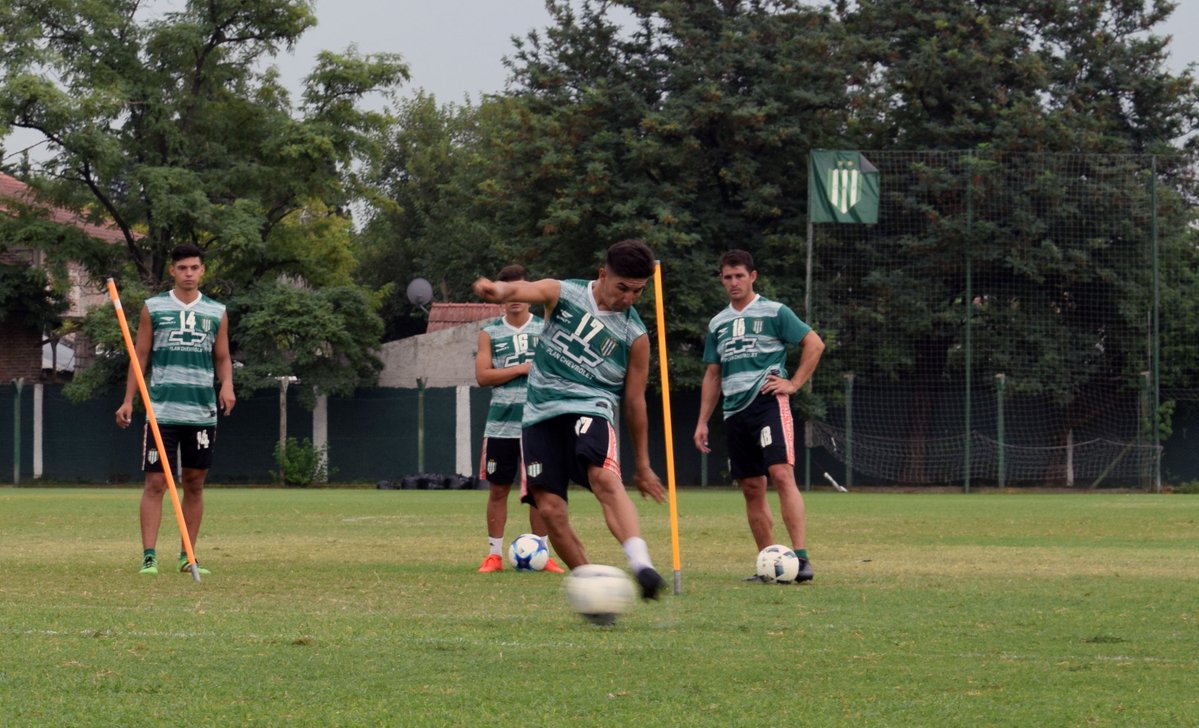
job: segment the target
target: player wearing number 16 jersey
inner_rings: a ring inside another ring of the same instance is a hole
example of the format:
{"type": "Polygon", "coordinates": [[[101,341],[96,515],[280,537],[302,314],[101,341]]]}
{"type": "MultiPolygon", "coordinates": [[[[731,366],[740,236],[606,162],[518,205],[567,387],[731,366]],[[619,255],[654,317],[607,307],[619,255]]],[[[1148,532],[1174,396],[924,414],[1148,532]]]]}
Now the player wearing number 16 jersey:
{"type": "Polygon", "coordinates": [[[825,348],[822,339],[786,305],[764,298],[753,291],[757,273],[752,256],[744,250],[730,250],[720,259],[720,280],[729,296],[729,305],[709,321],[703,361],[707,364],[701,392],[701,406],[693,441],[700,452],[710,452],[708,421],[723,394],[724,427],[733,477],[743,491],[749,525],[759,551],[776,542],[773,536],[773,515],[766,497],[768,479],[776,490],[785,527],[801,563],[797,584],[814,578],[807,551],[804,501],[795,482],[794,426],[789,398],[810,380],[825,348]],[[786,376],[787,347],[799,345],[802,353],[794,376],[786,376]]]}
{"type": "Polygon", "coordinates": [[[568,521],[567,488],[570,480],[590,489],[602,505],[608,528],[622,545],[645,599],[656,599],[664,582],[652,564],[645,541],[641,538],[637,510],[624,487],[619,464],[619,444],[613,424],[619,404],[634,447],[635,465],[634,483],[643,495],[664,503],[665,491],[649,463],[645,390],[648,375],[649,345],[645,327],[632,306],[644,291],[656,265],[652,251],[640,240],[627,240],[611,245],[596,280],[492,281],[481,277],[473,286],[478,297],[497,303],[516,301],[545,306],[545,323],[529,375],[521,441],[528,492],[525,500],[536,506],[546,524],[555,550],[571,569],[589,562],[584,547],[568,521]]]}
{"type": "MultiPolygon", "coordinates": [[[[504,305],[504,315],[484,327],[479,334],[476,356],[476,379],[479,385],[493,388],[482,443],[480,478],[488,483],[489,494],[486,509],[489,552],[478,569],[482,573],[503,571],[503,538],[507,517],[507,500],[516,477],[521,474],[521,429],[526,392],[527,376],[544,322],[540,317],[531,314],[528,303],[510,302],[504,305]]],[[[529,515],[530,531],[544,542],[547,536],[546,527],[535,507],[530,507],[529,515]]],[[[514,264],[503,267],[498,276],[499,281],[527,280],[524,266],[514,264]]],[[[544,570],[560,573],[564,570],[550,557],[544,570]]],[[[520,478],[522,495],[524,490],[524,477],[520,478]]]]}
{"type": "MultiPolygon", "coordinates": [[[[181,503],[191,545],[195,545],[203,514],[203,485],[212,461],[218,411],[230,414],[236,402],[233,387],[226,306],[202,294],[198,288],[204,273],[202,251],[192,243],[175,246],[169,271],[175,282],[171,290],[147,299],[142,309],[135,346],[137,361],[130,363],[125,400],[116,412],[116,424],[124,429],[131,423],[133,400],[138,391],[134,365],[151,372],[146,383],[170,467],[175,472],[175,454],[178,447],[183,495],[181,503]],[[220,386],[219,393],[214,386],[214,375],[220,386]]],[[[141,574],[158,574],[156,542],[161,519],[166,480],[153,436],[147,423],[143,437],[143,464],[145,484],[139,508],[143,546],[141,574]]],[[[187,567],[186,549],[181,549],[178,567],[181,571],[187,567]]]]}

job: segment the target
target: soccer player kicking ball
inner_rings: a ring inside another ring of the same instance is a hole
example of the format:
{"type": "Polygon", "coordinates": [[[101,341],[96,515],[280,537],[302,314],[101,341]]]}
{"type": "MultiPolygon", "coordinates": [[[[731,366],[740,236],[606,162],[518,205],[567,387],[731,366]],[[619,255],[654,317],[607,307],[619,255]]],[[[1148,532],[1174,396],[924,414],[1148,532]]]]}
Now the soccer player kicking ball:
{"type": "Polygon", "coordinates": [[[782,518],[800,563],[797,584],[814,579],[806,550],[804,501],[795,481],[794,423],[788,398],[810,381],[825,347],[822,339],[784,304],[767,299],[753,292],[757,274],[751,254],[733,249],[720,258],[720,280],[729,296],[729,306],[710,320],[703,359],[707,366],[702,384],[700,413],[693,438],[698,450],[710,453],[708,422],[723,391],[723,415],[732,477],[739,483],[745,500],[748,522],[759,551],[773,544],[773,517],[767,497],[767,478],[777,491],[782,518]],[[801,345],[800,363],[793,377],[786,377],[787,345],[801,345]]]}
{"type": "MultiPolygon", "coordinates": [[[[491,398],[482,446],[480,478],[490,483],[486,510],[489,551],[478,571],[482,573],[503,571],[503,536],[507,518],[507,503],[512,484],[520,470],[520,445],[521,423],[526,395],[526,380],[544,321],[530,312],[528,303],[514,302],[505,303],[505,314],[480,330],[476,355],[476,380],[480,386],[492,387],[491,398]]],[[[514,264],[502,268],[497,279],[503,282],[528,279],[524,267],[514,264]]],[[[530,531],[544,542],[547,536],[546,527],[536,508],[529,507],[530,531]]],[[[565,571],[550,557],[543,570],[558,573],[565,571]]],[[[525,481],[522,476],[522,496],[525,481]]]]}
{"type": "MultiPolygon", "coordinates": [[[[162,502],[166,486],[163,466],[175,468],[176,447],[180,452],[182,496],[181,505],[191,544],[195,545],[204,511],[203,486],[212,461],[218,409],[228,416],[235,405],[228,332],[229,324],[224,305],[200,293],[199,286],[205,271],[202,251],[191,243],[175,246],[169,271],[174,280],[173,289],[147,299],[141,310],[135,348],[137,362],[130,362],[125,399],[116,412],[116,424],[125,429],[131,422],[133,399],[139,390],[133,366],[152,371],[148,381],[149,395],[169,462],[162,464],[147,421],[143,438],[143,466],[145,482],[139,510],[144,555],[139,574],[158,575],[156,544],[162,513],[162,502]],[[219,383],[219,393],[214,386],[214,374],[219,383]]],[[[181,549],[178,571],[188,571],[186,548],[181,549]]],[[[196,563],[200,574],[210,573],[196,563]]]]}
{"type": "Polygon", "coordinates": [[[646,542],[641,538],[637,510],[624,487],[618,459],[619,443],[612,423],[619,403],[634,446],[635,464],[634,483],[642,495],[664,503],[665,491],[649,463],[645,390],[648,375],[649,347],[645,326],[632,306],[644,291],[656,265],[652,252],[641,240],[625,240],[611,246],[596,280],[476,281],[473,289],[480,298],[495,303],[521,302],[544,305],[546,321],[528,377],[527,397],[522,422],[522,449],[528,492],[522,500],[536,506],[546,524],[555,550],[571,569],[589,563],[583,545],[569,523],[567,488],[571,480],[590,489],[602,506],[607,526],[624,550],[645,599],[656,599],[665,582],[652,565],[646,542]]]}

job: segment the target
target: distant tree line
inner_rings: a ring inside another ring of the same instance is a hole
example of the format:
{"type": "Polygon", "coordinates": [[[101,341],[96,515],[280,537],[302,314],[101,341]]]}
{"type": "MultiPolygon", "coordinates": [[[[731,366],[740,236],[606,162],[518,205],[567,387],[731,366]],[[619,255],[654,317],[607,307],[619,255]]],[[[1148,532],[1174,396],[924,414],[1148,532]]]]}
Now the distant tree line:
{"type": "MultiPolygon", "coordinates": [[[[378,367],[372,346],[420,330],[421,312],[407,302],[403,289],[416,276],[432,280],[437,301],[471,301],[470,282],[519,261],[536,276],[591,276],[610,241],[641,236],[654,248],[667,275],[666,318],[680,386],[697,381],[703,325],[725,302],[714,272],[719,254],[732,246],[748,249],[760,260],[766,294],[797,305],[804,295],[808,151],[815,148],[1156,155],[1163,184],[1162,251],[1176,271],[1162,308],[1171,334],[1167,362],[1199,360],[1199,312],[1190,300],[1199,266],[1193,221],[1199,88],[1191,71],[1175,74],[1166,67],[1168,40],[1154,33],[1175,5],[1163,0],[1047,3],[1040,0],[832,3],[815,6],[791,0],[548,0],[551,25],[514,39],[507,90],[473,103],[443,103],[425,94],[397,97],[409,74],[399,54],[323,53],[294,101],[267,63],[315,23],[311,5],[300,0],[208,0],[147,21],[135,1],[45,3],[17,0],[0,9],[0,126],[39,130],[49,141],[49,161],[12,170],[57,203],[118,224],[126,236],[124,249],[103,249],[75,240],[69,252],[97,276],[117,275],[133,304],[164,285],[166,254],[178,242],[195,242],[209,251],[211,291],[231,302],[235,354],[246,382],[259,385],[289,373],[330,394],[370,382],[378,367]],[[388,112],[368,111],[363,101],[372,93],[393,94],[388,112]]],[[[945,286],[937,306],[908,313],[904,336],[943,363],[945,333],[963,293],[925,273],[963,241],[942,233],[922,246],[897,247],[875,263],[902,286],[945,286]]],[[[121,375],[125,363],[109,313],[85,322],[87,334],[118,352],[73,385],[81,396],[121,375]]],[[[976,252],[1015,286],[1032,287],[1038,274],[1000,250],[1016,223],[976,252]]],[[[66,253],[54,236],[7,234],[31,221],[20,217],[3,221],[4,239],[66,253]]],[[[1172,366],[1163,371],[1172,386],[1197,386],[1195,367],[1172,366]]],[[[1078,278],[1087,262],[1071,259],[1059,264],[1060,279],[1078,278]]],[[[851,301],[841,296],[820,303],[841,321],[851,301]]],[[[1120,305],[1119,283],[1098,275],[1120,305]]],[[[863,352],[858,370],[880,367],[863,352]]],[[[847,242],[839,254],[859,255],[847,242]]]]}

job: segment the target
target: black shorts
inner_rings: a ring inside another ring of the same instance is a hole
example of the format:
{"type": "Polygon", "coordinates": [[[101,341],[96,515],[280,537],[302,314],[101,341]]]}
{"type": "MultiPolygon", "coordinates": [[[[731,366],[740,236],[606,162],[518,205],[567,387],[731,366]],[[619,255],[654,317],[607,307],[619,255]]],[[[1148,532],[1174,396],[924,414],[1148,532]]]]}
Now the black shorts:
{"type": "Polygon", "coordinates": [[[790,407],[789,397],[782,395],[759,395],[747,408],[725,420],[724,425],[731,468],[731,478],[737,479],[767,475],[769,466],[783,463],[795,465],[795,437],[794,422],[790,407]]]}
{"type": "MultiPolygon", "coordinates": [[[[176,449],[178,446],[180,462],[183,468],[207,470],[211,468],[216,426],[165,425],[159,424],[159,430],[173,474],[178,470],[175,466],[176,449]]],[[[143,448],[142,454],[143,470],[147,472],[162,472],[162,466],[152,432],[147,422],[144,429],[143,448]]]]}
{"type": "Polygon", "coordinates": [[[588,470],[591,465],[602,467],[620,475],[619,454],[619,442],[611,423],[601,417],[567,414],[524,427],[521,438],[528,492],[522,496],[522,502],[535,505],[531,490],[537,488],[567,499],[567,487],[571,481],[590,489],[588,470]]]}
{"type": "Polygon", "coordinates": [[[512,485],[520,469],[521,453],[521,444],[520,438],[492,438],[484,437],[482,447],[479,478],[491,484],[502,485],[512,485]]]}

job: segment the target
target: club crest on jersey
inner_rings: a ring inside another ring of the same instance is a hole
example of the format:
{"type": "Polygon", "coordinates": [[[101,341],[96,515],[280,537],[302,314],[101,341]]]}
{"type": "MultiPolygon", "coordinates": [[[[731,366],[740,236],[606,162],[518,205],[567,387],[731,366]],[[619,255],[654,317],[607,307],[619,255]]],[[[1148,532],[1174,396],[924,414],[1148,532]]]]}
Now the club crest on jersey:
{"type": "Polygon", "coordinates": [[[526,468],[526,472],[529,477],[535,478],[541,475],[543,471],[543,464],[538,461],[529,464],[526,468]]]}
{"type": "Polygon", "coordinates": [[[756,334],[761,334],[764,327],[764,323],[762,319],[754,319],[752,326],[752,331],[756,334]]]}

